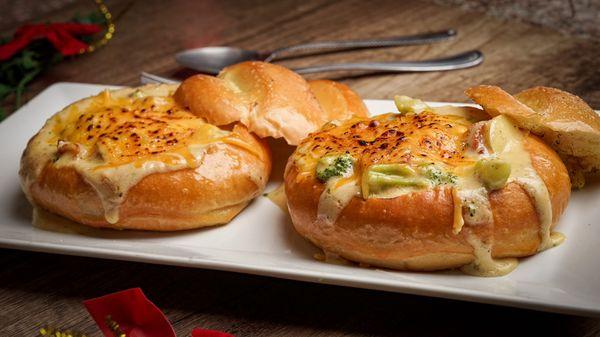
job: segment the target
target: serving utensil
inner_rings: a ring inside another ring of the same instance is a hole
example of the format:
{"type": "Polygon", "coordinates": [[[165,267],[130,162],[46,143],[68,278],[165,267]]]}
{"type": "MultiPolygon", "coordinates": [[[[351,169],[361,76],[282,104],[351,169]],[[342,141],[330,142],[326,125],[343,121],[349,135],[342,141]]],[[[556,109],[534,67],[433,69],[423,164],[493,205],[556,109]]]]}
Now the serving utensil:
{"type": "Polygon", "coordinates": [[[181,81],[171,78],[161,76],[145,72],[141,72],[140,77],[140,82],[143,84],[177,84],[181,82],[181,81]]]}
{"type": "MultiPolygon", "coordinates": [[[[215,74],[227,66],[245,61],[254,60],[269,62],[281,57],[295,54],[311,52],[324,52],[364,48],[373,48],[427,44],[446,40],[456,35],[456,31],[452,29],[430,33],[379,39],[352,40],[340,41],[327,41],[307,43],[285,47],[270,51],[245,50],[240,48],[220,46],[197,48],[183,51],[175,55],[176,61],[181,65],[204,73],[215,74]]],[[[297,69],[292,70],[301,73],[310,73],[308,72],[301,72],[297,69]]]]}
{"type": "MultiPolygon", "coordinates": [[[[296,73],[305,74],[323,72],[357,70],[366,71],[389,72],[422,72],[441,71],[461,69],[477,66],[483,61],[483,54],[479,51],[471,51],[443,58],[418,61],[377,62],[348,63],[321,65],[293,69],[296,73]]],[[[141,72],[141,83],[179,83],[177,80],[147,73],[141,72]]]]}

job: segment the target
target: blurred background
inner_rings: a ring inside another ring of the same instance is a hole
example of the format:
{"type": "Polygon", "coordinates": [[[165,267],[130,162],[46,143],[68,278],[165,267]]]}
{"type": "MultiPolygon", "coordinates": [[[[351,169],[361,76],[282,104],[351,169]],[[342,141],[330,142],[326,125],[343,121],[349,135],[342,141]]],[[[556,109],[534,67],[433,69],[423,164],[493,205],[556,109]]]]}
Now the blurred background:
{"type": "MultiPolygon", "coordinates": [[[[492,16],[505,19],[516,19],[552,28],[564,33],[586,38],[600,39],[600,26],[598,22],[600,18],[600,2],[592,0],[522,0],[518,1],[496,0],[433,0],[434,3],[447,6],[453,6],[461,9],[485,13],[492,16]]],[[[0,0],[0,29],[5,33],[20,24],[53,13],[68,9],[81,0],[49,0],[45,1],[31,0],[0,0]]]]}
{"type": "MultiPolygon", "coordinates": [[[[115,22],[116,32],[108,44],[94,53],[71,58],[47,70],[23,93],[25,101],[50,84],[59,81],[133,85],[139,83],[139,72],[144,71],[167,76],[184,77],[192,73],[175,64],[174,53],[187,48],[215,45],[224,45],[255,49],[272,49],[303,42],[395,36],[454,28],[459,36],[451,41],[430,45],[354,51],[280,61],[289,67],[329,63],[373,61],[416,60],[439,57],[478,48],[487,56],[484,64],[476,68],[454,72],[421,74],[383,74],[339,73],[310,75],[345,81],[366,98],[389,98],[398,93],[420,96],[428,100],[465,101],[462,90],[468,86],[484,83],[499,85],[512,93],[532,85],[554,86],[580,95],[595,108],[600,107],[600,0],[530,0],[512,1],[500,0],[366,1],[356,0],[334,1],[259,1],[215,1],[105,0],[115,22]]],[[[27,23],[62,22],[97,10],[93,0],[0,0],[0,36],[7,38],[20,26],[27,23]]]]}

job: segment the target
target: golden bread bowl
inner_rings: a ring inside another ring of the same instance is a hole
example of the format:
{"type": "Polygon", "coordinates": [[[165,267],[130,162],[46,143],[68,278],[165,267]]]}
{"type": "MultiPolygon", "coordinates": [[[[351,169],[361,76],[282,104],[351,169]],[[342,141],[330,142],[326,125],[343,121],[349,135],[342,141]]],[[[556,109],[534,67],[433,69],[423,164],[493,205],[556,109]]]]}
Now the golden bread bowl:
{"type": "Polygon", "coordinates": [[[285,188],[290,216],[297,232],[327,252],[349,260],[370,265],[405,270],[434,270],[460,268],[467,273],[485,276],[499,276],[510,272],[516,265],[516,257],[528,256],[561,243],[562,235],[551,232],[568,203],[571,187],[567,169],[556,152],[537,137],[518,128],[510,118],[502,115],[492,118],[479,109],[449,107],[431,108],[415,100],[397,97],[400,113],[380,115],[372,118],[354,118],[339,122],[332,122],[303,140],[288,161],[285,174],[285,188]]]}
{"type": "Polygon", "coordinates": [[[107,91],[72,104],[50,118],[39,132],[32,138],[23,154],[20,173],[23,189],[31,202],[40,207],[80,223],[96,227],[166,231],[180,230],[227,223],[264,189],[269,176],[272,161],[266,144],[248,131],[243,125],[237,124],[229,130],[221,129],[206,122],[181,106],[173,98],[176,85],[148,85],[141,87],[107,91]]]}

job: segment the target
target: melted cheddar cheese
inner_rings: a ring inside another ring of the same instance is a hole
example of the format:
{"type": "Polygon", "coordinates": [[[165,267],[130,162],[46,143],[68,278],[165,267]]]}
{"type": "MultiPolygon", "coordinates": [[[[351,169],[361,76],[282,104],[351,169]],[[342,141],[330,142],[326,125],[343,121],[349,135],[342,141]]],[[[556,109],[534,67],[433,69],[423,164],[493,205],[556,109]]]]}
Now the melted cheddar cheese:
{"type": "MultiPolygon", "coordinates": [[[[151,96],[138,98],[128,97],[113,98],[109,92],[105,91],[94,98],[83,112],[76,105],[69,108],[63,122],[54,124],[54,133],[61,145],[58,151],[82,151],[76,154],[82,159],[88,159],[99,156],[106,165],[121,165],[154,155],[175,152],[184,149],[191,144],[201,144],[211,142],[226,135],[227,133],[197,117],[176,103],[171,96],[151,96]],[[72,146],[67,144],[77,144],[72,146]]],[[[192,160],[192,155],[186,158],[192,160]]]]}
{"type": "MultiPolygon", "coordinates": [[[[470,108],[442,107],[425,109],[422,113],[386,114],[370,118],[355,118],[340,122],[331,122],[302,142],[294,154],[293,161],[299,171],[297,180],[315,175],[319,159],[328,156],[352,156],[354,164],[349,176],[332,178],[327,181],[319,202],[317,219],[331,226],[353,197],[374,198],[391,198],[429,188],[451,188],[454,206],[453,234],[458,235],[467,226],[476,226],[482,224],[494,224],[489,197],[490,191],[478,176],[475,168],[478,161],[493,158],[505,161],[512,169],[506,183],[515,182],[521,185],[530,196],[536,207],[540,221],[540,251],[557,244],[559,235],[550,236],[550,229],[553,222],[550,198],[546,186],[533,167],[530,156],[524,146],[524,134],[508,120],[489,119],[481,110],[470,108]],[[365,193],[367,172],[373,167],[382,164],[398,164],[408,168],[406,172],[423,172],[427,164],[437,166],[452,179],[436,180],[440,173],[426,177],[425,183],[388,188],[385,193],[365,193]],[[501,125],[494,130],[494,144],[490,144],[490,126],[501,125]]],[[[508,273],[516,266],[516,259],[493,259],[491,255],[491,242],[484,242],[468,230],[467,241],[473,246],[474,262],[462,268],[466,273],[484,276],[496,276],[508,273]]]]}
{"type": "Polygon", "coordinates": [[[172,95],[177,86],[160,85],[143,87],[139,89],[124,89],[113,92],[105,91],[95,96],[75,103],[53,116],[33,139],[27,151],[36,151],[25,156],[30,161],[22,164],[31,168],[23,183],[25,192],[47,164],[53,165],[57,168],[66,167],[74,168],[96,191],[103,205],[107,223],[116,224],[119,219],[119,207],[126,197],[129,189],[150,174],[198,167],[206,152],[221,148],[227,144],[247,149],[252,147],[235,133],[223,130],[206,122],[175,102],[172,95]]]}
{"type": "Polygon", "coordinates": [[[466,139],[470,123],[465,119],[459,116],[450,115],[446,116],[429,113],[422,114],[385,114],[368,119],[355,117],[338,126],[334,122],[328,124],[318,132],[312,134],[298,146],[294,160],[302,171],[310,171],[314,169],[319,158],[326,155],[346,153],[356,158],[360,158],[359,171],[374,164],[385,163],[420,163],[425,161],[442,163],[455,166],[471,160],[463,156],[466,146],[466,139]]]}

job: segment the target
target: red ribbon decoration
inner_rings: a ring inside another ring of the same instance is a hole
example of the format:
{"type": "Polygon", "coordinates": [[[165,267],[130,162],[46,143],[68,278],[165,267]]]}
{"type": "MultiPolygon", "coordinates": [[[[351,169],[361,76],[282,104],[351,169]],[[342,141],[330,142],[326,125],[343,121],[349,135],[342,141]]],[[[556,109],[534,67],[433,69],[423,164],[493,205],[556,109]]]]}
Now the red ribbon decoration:
{"type": "Polygon", "coordinates": [[[140,288],[133,288],[127,290],[84,301],[84,305],[103,333],[107,337],[118,337],[113,334],[113,330],[107,323],[107,317],[117,323],[120,331],[128,337],[177,337],[169,321],[160,310],[149,300],[145,296],[140,288]]]}
{"type": "Polygon", "coordinates": [[[60,53],[65,56],[74,55],[86,50],[87,44],[74,37],[77,35],[91,35],[101,31],[101,26],[94,24],[66,23],[53,23],[49,24],[43,24],[25,25],[21,27],[15,32],[13,40],[1,46],[0,47],[0,61],[4,61],[9,59],[18,52],[27,46],[32,40],[43,38],[47,38],[60,53]]]}
{"type": "MultiPolygon", "coordinates": [[[[123,333],[128,337],[177,337],[169,321],[160,310],[145,296],[140,288],[133,288],[100,297],[84,301],[84,305],[101,330],[105,337],[119,337],[113,333],[115,326],[110,326],[107,317],[115,324],[118,324],[118,330],[123,333]]],[[[192,337],[234,337],[233,335],[219,331],[213,330],[206,330],[197,328],[192,331],[192,337]]]]}

